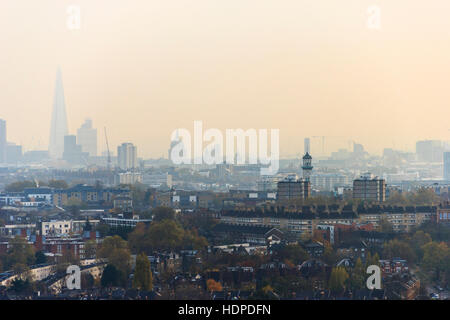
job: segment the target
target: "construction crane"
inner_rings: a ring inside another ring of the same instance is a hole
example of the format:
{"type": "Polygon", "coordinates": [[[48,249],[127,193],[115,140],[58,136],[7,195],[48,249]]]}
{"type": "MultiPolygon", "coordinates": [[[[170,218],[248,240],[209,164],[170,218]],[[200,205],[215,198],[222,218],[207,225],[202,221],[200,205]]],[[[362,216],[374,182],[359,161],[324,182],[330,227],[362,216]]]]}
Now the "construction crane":
{"type": "Polygon", "coordinates": [[[104,127],[105,138],[106,142],[107,152],[107,168],[109,172],[111,169],[111,160],[109,147],[108,140],[107,136],[106,127],[104,127]]]}

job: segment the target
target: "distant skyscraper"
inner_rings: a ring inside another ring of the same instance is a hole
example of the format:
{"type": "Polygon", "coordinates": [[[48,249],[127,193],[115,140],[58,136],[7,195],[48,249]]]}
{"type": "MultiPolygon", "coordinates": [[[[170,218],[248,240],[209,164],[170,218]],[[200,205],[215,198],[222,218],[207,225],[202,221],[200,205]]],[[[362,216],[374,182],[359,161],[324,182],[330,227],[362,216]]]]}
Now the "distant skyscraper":
{"type": "Polygon", "coordinates": [[[416,152],[418,161],[425,162],[441,162],[443,158],[443,146],[442,141],[436,140],[426,140],[424,141],[418,141],[416,144],[416,152]]]}
{"type": "Polygon", "coordinates": [[[304,151],[305,153],[309,153],[311,152],[310,147],[310,138],[305,138],[304,141],[304,151]]]}
{"type": "Polygon", "coordinates": [[[49,148],[49,153],[52,158],[56,159],[61,158],[64,151],[64,137],[68,134],[67,123],[66,111],[65,104],[64,93],[62,81],[62,77],[60,69],[58,68],[56,77],[54,98],[53,107],[51,127],[50,135],[49,148]]]}
{"type": "Polygon", "coordinates": [[[353,153],[356,154],[364,154],[365,152],[364,148],[362,144],[354,143],[353,146],[353,153]]]}
{"type": "Polygon", "coordinates": [[[22,160],[22,146],[14,144],[15,143],[8,143],[6,147],[6,163],[12,164],[16,164],[22,160]]]}
{"type": "Polygon", "coordinates": [[[87,157],[87,153],[83,153],[82,150],[81,146],[76,143],[76,136],[74,135],[66,135],[64,138],[64,150],[62,158],[68,162],[72,164],[84,164],[88,161],[86,159],[87,157]]]}
{"type": "Polygon", "coordinates": [[[6,128],[6,121],[1,119],[0,120],[0,163],[5,163],[6,161],[6,149],[7,145],[6,128]]]}
{"type": "Polygon", "coordinates": [[[77,130],[77,144],[81,146],[83,152],[87,152],[91,156],[97,156],[97,129],[92,128],[92,122],[90,119],[86,119],[84,124],[77,130]]]}
{"type": "Polygon", "coordinates": [[[133,169],[137,168],[137,147],[132,144],[133,143],[124,143],[120,146],[118,146],[117,150],[118,165],[120,169],[125,170],[133,169]]]}
{"type": "Polygon", "coordinates": [[[444,166],[443,164],[444,172],[444,180],[449,181],[450,181],[450,152],[445,152],[444,155],[444,166]]]}

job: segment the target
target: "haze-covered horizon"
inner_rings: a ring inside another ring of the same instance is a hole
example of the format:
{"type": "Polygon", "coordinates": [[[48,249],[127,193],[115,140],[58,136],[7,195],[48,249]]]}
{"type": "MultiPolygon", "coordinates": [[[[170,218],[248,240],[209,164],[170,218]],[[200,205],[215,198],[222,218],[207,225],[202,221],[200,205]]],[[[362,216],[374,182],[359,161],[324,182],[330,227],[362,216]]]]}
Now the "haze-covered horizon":
{"type": "Polygon", "coordinates": [[[140,158],[167,157],[171,132],[178,128],[193,130],[194,119],[203,121],[205,128],[280,129],[280,157],[290,157],[303,152],[303,137],[310,137],[320,144],[320,136],[327,136],[327,150],[349,147],[351,141],[363,144],[368,152],[380,154],[384,147],[413,151],[417,140],[450,140],[448,76],[450,72],[450,22],[447,18],[450,2],[439,0],[429,3],[417,0],[378,1],[350,0],[343,5],[334,1],[286,0],[281,7],[276,1],[231,0],[227,1],[108,1],[6,0],[0,3],[0,32],[2,69],[0,73],[1,100],[0,118],[7,121],[8,141],[23,145],[25,150],[48,148],[52,107],[57,66],[61,66],[69,133],[74,135],[86,118],[92,119],[94,127],[98,129],[99,153],[105,149],[103,127],[107,128],[110,147],[114,151],[119,143],[129,141],[137,145],[140,158]],[[376,3],[381,9],[381,30],[367,29],[367,7],[376,3]],[[78,5],[81,10],[81,29],[70,30],[67,25],[68,5],[78,5]]]}

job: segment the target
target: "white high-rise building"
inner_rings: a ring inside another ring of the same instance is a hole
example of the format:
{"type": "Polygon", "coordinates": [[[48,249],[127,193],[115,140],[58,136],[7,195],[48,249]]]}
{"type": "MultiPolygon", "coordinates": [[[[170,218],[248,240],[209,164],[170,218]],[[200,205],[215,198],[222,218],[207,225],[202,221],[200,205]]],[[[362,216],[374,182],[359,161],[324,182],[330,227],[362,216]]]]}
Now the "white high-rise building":
{"type": "Polygon", "coordinates": [[[64,150],[64,138],[68,133],[68,129],[66,113],[65,105],[64,92],[62,83],[62,79],[61,70],[58,68],[57,72],[54,97],[52,117],[49,146],[49,155],[54,159],[58,159],[62,157],[64,150]]]}
{"type": "Polygon", "coordinates": [[[86,119],[84,123],[77,131],[77,144],[81,146],[83,152],[87,152],[91,156],[97,156],[97,130],[92,127],[92,119],[86,119]]]}
{"type": "Polygon", "coordinates": [[[124,143],[120,146],[118,146],[117,153],[118,165],[120,169],[125,170],[133,169],[137,168],[138,164],[137,159],[137,147],[135,146],[131,143],[124,143]]]}

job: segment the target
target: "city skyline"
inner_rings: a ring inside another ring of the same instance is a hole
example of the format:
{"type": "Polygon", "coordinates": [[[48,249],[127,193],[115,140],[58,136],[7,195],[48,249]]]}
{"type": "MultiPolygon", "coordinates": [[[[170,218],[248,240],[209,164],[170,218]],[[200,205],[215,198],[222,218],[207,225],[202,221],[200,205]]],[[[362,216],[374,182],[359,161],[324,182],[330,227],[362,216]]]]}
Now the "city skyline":
{"type": "MultiPolygon", "coordinates": [[[[32,14],[24,14],[24,3],[8,1],[1,3],[2,21],[8,27],[0,36],[7,44],[2,54],[10,61],[0,77],[0,84],[7,89],[2,95],[4,106],[0,116],[9,122],[9,138],[24,146],[25,150],[47,148],[55,67],[62,65],[70,133],[74,133],[86,117],[91,118],[98,128],[107,127],[111,145],[118,145],[124,141],[131,141],[138,146],[143,156],[157,158],[166,154],[171,132],[178,127],[190,127],[193,120],[201,120],[210,128],[280,128],[280,147],[282,156],[301,154],[303,137],[312,136],[342,136],[364,145],[369,152],[380,154],[383,147],[413,150],[415,141],[425,139],[448,140],[450,133],[445,116],[450,95],[444,87],[449,69],[447,58],[450,51],[445,30],[450,23],[446,17],[450,4],[439,0],[432,9],[417,1],[378,2],[382,11],[382,27],[377,32],[366,27],[366,10],[370,1],[350,1],[345,5],[288,1],[282,9],[272,3],[258,3],[257,7],[250,1],[239,2],[240,14],[235,11],[236,2],[211,4],[207,1],[199,1],[176,11],[173,4],[154,2],[139,5],[80,1],[81,27],[78,31],[67,28],[67,3],[47,0],[25,5],[32,14]],[[20,121],[14,116],[18,112],[22,114],[20,121]],[[327,19],[332,12],[335,19],[327,19]]],[[[99,150],[104,150],[104,139],[99,135],[99,150]]]]}
{"type": "MultiPolygon", "coordinates": [[[[50,133],[50,142],[48,146],[49,155],[55,160],[62,158],[64,147],[64,138],[68,135],[72,135],[68,129],[68,121],[66,113],[66,108],[61,68],[58,65],[56,75],[50,133]]],[[[355,148],[361,148],[365,152],[364,146],[351,138],[330,136],[315,136],[311,137],[304,137],[303,154],[308,152],[311,153],[311,145],[314,146],[313,150],[318,157],[327,157],[332,156],[334,152],[349,151],[355,151],[355,148]],[[329,139],[337,138],[340,139],[340,144],[330,143],[329,139]]],[[[91,118],[87,117],[81,125],[75,130],[77,143],[90,156],[97,156],[98,129],[93,127],[91,118]]],[[[388,149],[417,153],[419,161],[426,161],[437,162],[444,161],[443,157],[439,155],[430,155],[433,159],[422,159],[421,154],[430,150],[423,149],[422,145],[433,144],[438,144],[441,152],[450,150],[450,140],[429,139],[415,141],[414,150],[406,150],[401,148],[389,147],[383,147],[383,150],[388,149]]],[[[3,122],[2,127],[5,132],[2,136],[4,140],[3,147],[4,156],[6,156],[6,145],[13,142],[6,140],[6,120],[1,119],[3,122]]],[[[289,154],[289,156],[281,151],[281,158],[288,158],[297,157],[303,153],[298,149],[295,155],[289,154]]],[[[106,144],[100,154],[104,154],[108,152],[106,144]]],[[[48,150],[46,149],[33,148],[29,150],[48,150]]],[[[178,134],[179,127],[174,131],[178,134]]],[[[124,145],[121,141],[117,146],[124,145]]],[[[173,141],[169,142],[172,148],[173,141]]],[[[110,154],[113,155],[113,151],[109,150],[110,154]]],[[[160,158],[165,158],[164,153],[160,158]]]]}
{"type": "MultiPolygon", "coordinates": [[[[450,140],[428,139],[419,140],[415,141],[413,150],[408,150],[392,147],[384,147],[381,154],[367,152],[364,145],[353,140],[342,137],[314,136],[312,137],[305,137],[303,148],[298,150],[295,155],[291,154],[287,155],[281,151],[280,159],[286,159],[299,158],[306,153],[314,154],[318,158],[329,158],[342,153],[346,154],[357,153],[365,153],[378,156],[383,155],[387,152],[404,152],[417,155],[418,162],[443,162],[445,161],[442,153],[450,151],[450,140]],[[336,146],[336,144],[329,146],[329,138],[341,138],[340,145],[336,146]],[[314,148],[310,147],[314,144],[314,148]],[[314,152],[310,152],[312,148],[314,152]]],[[[86,118],[73,135],[66,129],[65,134],[61,134],[62,129],[67,128],[67,120],[58,122],[56,119],[61,118],[61,114],[65,115],[65,108],[61,108],[61,101],[64,102],[64,97],[60,75],[60,71],[58,68],[55,95],[50,133],[54,132],[57,126],[60,132],[59,136],[63,141],[66,136],[72,136],[76,138],[76,142],[87,155],[93,157],[97,156],[97,144],[98,138],[105,139],[105,146],[100,151],[100,156],[106,156],[109,151],[110,156],[114,156],[114,150],[108,150],[106,146],[106,138],[99,135],[90,118],[86,118]]],[[[7,133],[7,120],[0,119],[3,132],[1,136],[3,140],[4,156],[6,156],[6,146],[16,146],[22,149],[22,145],[10,140],[6,139],[7,133]]],[[[52,151],[50,145],[48,149],[42,146],[22,151],[48,151],[50,156],[55,160],[62,159],[62,152],[64,149],[64,141],[59,144],[62,150],[58,156],[51,156],[52,151]]],[[[145,159],[169,159],[167,152],[157,157],[139,157],[145,159]]],[[[169,154],[174,144],[180,138],[175,138],[175,141],[170,141],[169,154]]],[[[126,143],[130,143],[131,139],[126,142],[120,142],[117,147],[126,143]]],[[[177,133],[180,128],[178,128],[171,134],[177,133]]],[[[231,131],[240,130],[243,128],[238,128],[231,131]]],[[[191,147],[191,151],[196,149],[191,147]]],[[[57,138],[53,137],[50,141],[57,138]]],[[[249,140],[244,143],[248,144],[249,140]]],[[[222,148],[226,147],[222,144],[222,148]]],[[[244,157],[248,157],[247,153],[244,157]]],[[[216,128],[210,128],[216,130],[216,128]]]]}
{"type": "MultiPolygon", "coordinates": [[[[394,0],[222,0],[130,1],[108,0],[4,0],[0,2],[0,40],[1,44],[0,107],[0,300],[5,301],[132,301],[158,307],[169,316],[219,319],[225,316],[278,316],[280,304],[307,305],[323,316],[323,310],[311,301],[349,301],[450,300],[450,91],[447,87],[450,70],[450,0],[394,0]]],[[[342,314],[358,314],[347,308],[342,314]]]]}

